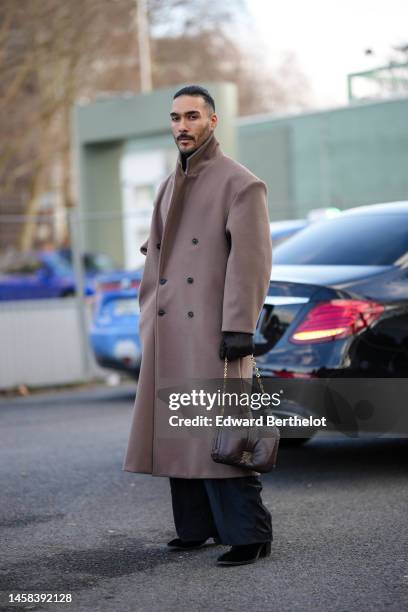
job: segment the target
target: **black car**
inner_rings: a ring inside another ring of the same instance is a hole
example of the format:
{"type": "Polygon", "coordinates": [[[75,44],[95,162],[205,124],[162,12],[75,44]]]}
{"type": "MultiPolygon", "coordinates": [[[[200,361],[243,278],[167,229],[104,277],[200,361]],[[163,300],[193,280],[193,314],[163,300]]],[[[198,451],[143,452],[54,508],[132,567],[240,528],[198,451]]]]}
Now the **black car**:
{"type": "MultiPolygon", "coordinates": [[[[408,378],[408,201],[364,206],[347,210],[336,217],[312,224],[284,242],[273,253],[272,275],[268,294],[258,322],[255,338],[257,362],[262,376],[292,379],[353,378],[408,378]]],[[[287,412],[302,413],[301,406],[286,407],[287,412]]]]}

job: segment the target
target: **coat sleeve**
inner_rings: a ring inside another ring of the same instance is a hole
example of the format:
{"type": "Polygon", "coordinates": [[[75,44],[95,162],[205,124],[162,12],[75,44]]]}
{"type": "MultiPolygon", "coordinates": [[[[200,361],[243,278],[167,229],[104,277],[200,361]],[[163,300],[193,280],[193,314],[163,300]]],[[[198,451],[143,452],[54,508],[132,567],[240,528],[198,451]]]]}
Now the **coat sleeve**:
{"type": "Polygon", "coordinates": [[[272,265],[272,243],[270,234],[266,186],[261,180],[254,180],[236,195],[229,211],[226,226],[226,232],[230,245],[230,251],[227,263],[223,298],[222,331],[229,331],[254,333],[259,315],[268,291],[272,265]]]}

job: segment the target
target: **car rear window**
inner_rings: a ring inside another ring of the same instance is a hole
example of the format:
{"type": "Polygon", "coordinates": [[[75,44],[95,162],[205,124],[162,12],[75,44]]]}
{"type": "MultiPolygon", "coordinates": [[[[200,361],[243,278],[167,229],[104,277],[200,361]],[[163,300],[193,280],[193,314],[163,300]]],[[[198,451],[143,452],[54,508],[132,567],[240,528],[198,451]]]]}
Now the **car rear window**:
{"type": "Polygon", "coordinates": [[[360,214],[356,213],[314,223],[279,245],[273,252],[273,264],[290,265],[302,264],[307,265],[391,265],[408,252],[408,215],[396,214],[360,214]]]}

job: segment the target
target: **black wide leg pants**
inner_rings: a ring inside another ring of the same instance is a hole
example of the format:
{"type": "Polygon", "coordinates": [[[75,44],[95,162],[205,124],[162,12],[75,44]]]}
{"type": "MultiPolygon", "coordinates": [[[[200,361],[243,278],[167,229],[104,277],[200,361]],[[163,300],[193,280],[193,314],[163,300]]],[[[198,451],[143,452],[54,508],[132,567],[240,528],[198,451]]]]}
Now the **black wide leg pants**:
{"type": "Polygon", "coordinates": [[[259,476],[242,477],[219,479],[192,479],[170,478],[170,484],[175,527],[178,537],[184,541],[203,540],[213,537],[218,537],[223,545],[241,545],[265,542],[273,540],[271,514],[261,501],[262,484],[259,476]]]}

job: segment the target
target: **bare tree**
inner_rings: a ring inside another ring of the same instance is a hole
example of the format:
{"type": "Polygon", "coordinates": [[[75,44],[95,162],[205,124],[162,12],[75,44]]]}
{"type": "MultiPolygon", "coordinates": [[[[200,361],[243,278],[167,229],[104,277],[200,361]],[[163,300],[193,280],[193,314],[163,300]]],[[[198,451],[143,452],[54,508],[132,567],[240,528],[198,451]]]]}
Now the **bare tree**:
{"type": "MultiPolygon", "coordinates": [[[[129,66],[125,58],[134,56],[134,51],[122,42],[127,40],[123,35],[134,2],[113,3],[106,0],[70,0],[69,4],[54,0],[33,0],[17,3],[12,0],[5,0],[0,7],[2,26],[0,33],[0,98],[0,129],[3,136],[0,146],[0,159],[1,203],[14,202],[16,189],[24,203],[24,212],[30,215],[36,213],[40,194],[49,190],[57,167],[60,178],[58,187],[66,207],[72,205],[70,191],[71,110],[78,97],[93,97],[100,87],[115,90],[114,81],[119,82],[116,90],[120,91],[122,73],[129,79],[130,71],[136,88],[135,65],[129,66]],[[106,79],[101,80],[101,71],[106,79]]],[[[34,223],[26,222],[19,237],[19,248],[28,248],[33,242],[34,223]]],[[[134,33],[127,39],[131,42],[135,38],[134,33]]]]}

